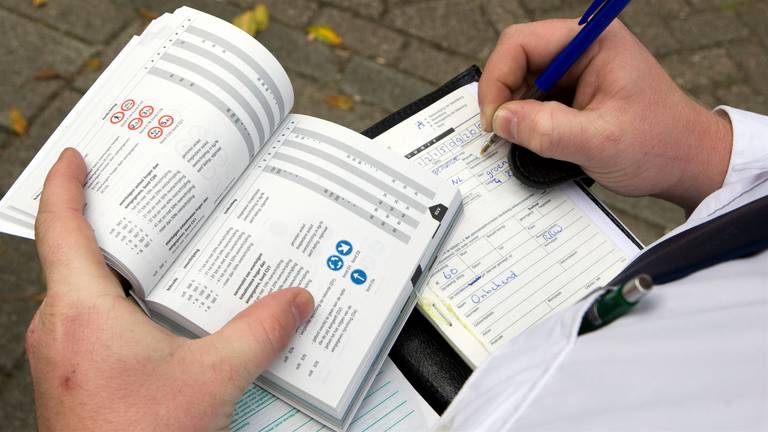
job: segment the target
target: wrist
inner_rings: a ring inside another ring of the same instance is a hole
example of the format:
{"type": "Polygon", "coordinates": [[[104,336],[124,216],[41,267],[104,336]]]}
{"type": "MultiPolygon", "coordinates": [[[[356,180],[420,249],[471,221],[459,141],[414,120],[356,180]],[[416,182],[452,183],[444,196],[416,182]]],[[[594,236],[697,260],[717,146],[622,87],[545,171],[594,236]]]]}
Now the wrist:
{"type": "Polygon", "coordinates": [[[687,119],[678,129],[682,134],[676,138],[677,143],[671,142],[670,145],[681,145],[683,151],[680,155],[680,170],[675,183],[657,196],[681,206],[690,214],[705,198],[723,185],[728,169],[731,156],[733,137],[732,126],[728,115],[720,111],[714,112],[709,111],[691,101],[695,105],[687,119]]]}

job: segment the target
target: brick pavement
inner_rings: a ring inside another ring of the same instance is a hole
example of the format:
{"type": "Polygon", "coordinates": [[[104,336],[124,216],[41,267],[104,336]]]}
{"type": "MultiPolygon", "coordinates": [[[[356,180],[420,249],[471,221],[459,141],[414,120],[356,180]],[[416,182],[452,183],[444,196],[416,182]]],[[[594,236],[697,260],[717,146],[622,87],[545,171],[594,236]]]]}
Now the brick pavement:
{"type": "MultiPolygon", "coordinates": [[[[502,29],[511,24],[552,17],[574,17],[581,12],[588,0],[264,0],[272,14],[272,26],[258,37],[286,67],[296,90],[295,112],[316,115],[360,130],[473,63],[482,64],[502,29]],[[344,50],[305,41],[303,30],[309,24],[332,25],[348,43],[344,50]],[[360,99],[353,111],[343,111],[326,105],[322,99],[331,94],[350,94],[360,99]]],[[[257,0],[49,0],[47,7],[37,9],[27,0],[0,0],[0,194],[4,192],[60,121],[98,75],[100,71],[80,72],[82,64],[95,55],[107,64],[132,34],[139,32],[147,22],[135,12],[140,7],[159,12],[171,11],[184,3],[228,20],[257,0]],[[7,110],[14,104],[30,119],[30,134],[16,138],[8,129],[7,110]],[[53,68],[68,78],[37,82],[31,78],[42,68],[53,68]]],[[[624,21],[653,52],[682,88],[710,108],[723,103],[768,113],[768,0],[637,0],[625,12],[624,21]]],[[[0,431],[34,430],[33,406],[30,381],[23,350],[23,333],[44,289],[32,242],[0,236],[0,431]]],[[[683,221],[682,210],[657,200],[620,198],[597,187],[596,192],[643,241],[650,242],[683,221]]]]}

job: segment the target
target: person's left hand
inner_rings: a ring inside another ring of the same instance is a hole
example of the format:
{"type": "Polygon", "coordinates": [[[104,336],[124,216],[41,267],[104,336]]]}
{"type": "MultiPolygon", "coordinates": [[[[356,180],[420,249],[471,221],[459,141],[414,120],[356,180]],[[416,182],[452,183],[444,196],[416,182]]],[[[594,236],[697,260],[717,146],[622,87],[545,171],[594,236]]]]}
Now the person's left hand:
{"type": "Polygon", "coordinates": [[[33,378],[38,426],[42,430],[227,430],[234,406],[248,386],[286,346],[300,324],[309,317],[314,307],[312,296],[305,290],[297,288],[281,290],[260,300],[243,311],[218,332],[202,339],[190,340],[176,336],[151,321],[124,296],[120,283],[106,265],[91,228],[83,214],[84,198],[82,188],[87,171],[78,152],[67,148],[51,170],[46,181],[36,222],[37,245],[48,285],[48,293],[27,331],[27,349],[33,378]]]}

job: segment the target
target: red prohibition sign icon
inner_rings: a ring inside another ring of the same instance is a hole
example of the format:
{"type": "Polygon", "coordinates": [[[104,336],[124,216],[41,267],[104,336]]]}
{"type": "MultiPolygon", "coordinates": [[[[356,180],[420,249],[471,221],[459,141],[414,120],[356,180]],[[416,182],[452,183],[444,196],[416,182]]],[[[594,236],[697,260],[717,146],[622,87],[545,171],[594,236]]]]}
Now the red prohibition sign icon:
{"type": "Polygon", "coordinates": [[[126,99],[121,105],[121,109],[124,111],[128,111],[132,109],[136,104],[134,100],[132,99],[126,99]]]}
{"type": "Polygon", "coordinates": [[[165,128],[169,127],[170,126],[174,123],[174,119],[172,116],[168,115],[162,115],[158,121],[159,126],[165,128]]]}
{"type": "Polygon", "coordinates": [[[160,138],[163,134],[163,130],[159,127],[151,127],[147,133],[147,134],[150,139],[156,139],[160,138]]]}
{"type": "Polygon", "coordinates": [[[124,119],[125,115],[125,113],[121,111],[118,111],[111,115],[110,120],[111,124],[116,124],[120,122],[124,119]]]}
{"type": "Polygon", "coordinates": [[[135,130],[139,128],[143,125],[143,120],[140,118],[135,118],[131,120],[130,120],[127,126],[129,130],[135,130]]]}
{"type": "Polygon", "coordinates": [[[152,106],[148,105],[143,107],[142,107],[139,112],[139,116],[143,118],[149,117],[154,112],[154,108],[152,106]]]}

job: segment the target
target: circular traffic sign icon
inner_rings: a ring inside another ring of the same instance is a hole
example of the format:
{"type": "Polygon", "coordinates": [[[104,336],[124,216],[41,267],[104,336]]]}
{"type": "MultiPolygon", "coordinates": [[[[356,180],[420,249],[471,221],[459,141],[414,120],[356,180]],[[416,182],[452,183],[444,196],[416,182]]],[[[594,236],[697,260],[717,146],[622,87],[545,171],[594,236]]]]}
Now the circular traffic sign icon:
{"type": "Polygon", "coordinates": [[[139,112],[139,116],[143,118],[149,117],[153,112],[154,114],[154,108],[151,106],[147,105],[147,106],[142,107],[139,112]]]}
{"type": "Polygon", "coordinates": [[[168,115],[162,115],[158,121],[158,125],[161,127],[166,128],[170,126],[174,123],[174,119],[172,116],[168,115]]]}
{"type": "Polygon", "coordinates": [[[110,121],[112,124],[116,124],[120,122],[124,119],[125,115],[125,113],[121,111],[117,111],[119,112],[116,112],[110,116],[110,121]]]}
{"type": "Polygon", "coordinates": [[[149,129],[147,133],[148,137],[152,139],[156,139],[160,138],[163,134],[163,130],[159,127],[156,126],[149,129]]]}
{"type": "Polygon", "coordinates": [[[143,124],[143,120],[140,118],[135,118],[129,121],[127,126],[129,130],[136,130],[140,128],[143,124]]]}
{"type": "Polygon", "coordinates": [[[132,109],[136,104],[134,100],[132,99],[126,99],[121,105],[121,109],[124,111],[128,111],[132,109]]]}

